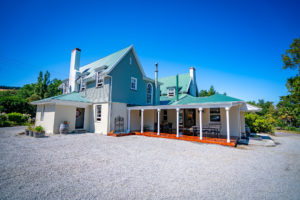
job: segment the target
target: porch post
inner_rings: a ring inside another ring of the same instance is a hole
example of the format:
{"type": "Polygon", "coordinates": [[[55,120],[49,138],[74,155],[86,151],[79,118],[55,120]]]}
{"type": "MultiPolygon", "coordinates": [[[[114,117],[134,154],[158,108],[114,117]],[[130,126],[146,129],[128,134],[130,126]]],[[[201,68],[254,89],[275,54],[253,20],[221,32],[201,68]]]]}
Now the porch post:
{"type": "Polygon", "coordinates": [[[130,118],[131,110],[128,109],[128,116],[127,123],[128,121],[127,129],[128,134],[130,131],[130,118]]]}
{"type": "Polygon", "coordinates": [[[225,110],[226,108],[226,115],[227,129],[227,143],[230,143],[230,129],[229,125],[230,127],[229,118],[229,113],[230,107],[226,107],[225,110]]]}
{"type": "Polygon", "coordinates": [[[160,135],[160,109],[157,109],[157,135],[160,135]]]}
{"type": "Polygon", "coordinates": [[[238,112],[238,116],[239,124],[238,122],[239,125],[239,136],[241,140],[241,124],[240,111],[240,105],[238,111],[239,113],[238,112]]]}
{"type": "Polygon", "coordinates": [[[176,108],[176,120],[177,118],[176,123],[176,137],[179,137],[179,113],[180,109],[178,108],[176,108]]]}
{"type": "Polygon", "coordinates": [[[144,131],[143,127],[144,121],[144,109],[141,109],[141,133],[145,132],[144,131]]]}
{"type": "Polygon", "coordinates": [[[201,106],[199,109],[199,128],[200,136],[200,140],[202,140],[203,133],[202,132],[202,112],[203,108],[201,106]]]}

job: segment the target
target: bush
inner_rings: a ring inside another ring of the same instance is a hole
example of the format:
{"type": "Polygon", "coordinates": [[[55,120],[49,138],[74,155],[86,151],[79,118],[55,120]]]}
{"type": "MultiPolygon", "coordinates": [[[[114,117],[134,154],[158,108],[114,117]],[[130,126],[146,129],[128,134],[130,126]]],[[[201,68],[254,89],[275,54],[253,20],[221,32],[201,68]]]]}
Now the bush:
{"type": "Polygon", "coordinates": [[[273,133],[274,131],[274,126],[276,122],[276,120],[269,114],[264,115],[266,116],[261,116],[254,113],[248,113],[246,114],[245,115],[245,121],[247,125],[248,125],[251,131],[251,132],[258,133],[258,132],[273,133]]]}
{"type": "Polygon", "coordinates": [[[34,128],[35,133],[36,132],[41,133],[45,130],[44,129],[42,126],[38,126],[34,128]]]}
{"type": "Polygon", "coordinates": [[[15,122],[16,125],[21,125],[28,122],[29,117],[26,115],[24,115],[20,113],[12,112],[14,113],[10,113],[6,115],[9,121],[14,122],[15,122]]]}

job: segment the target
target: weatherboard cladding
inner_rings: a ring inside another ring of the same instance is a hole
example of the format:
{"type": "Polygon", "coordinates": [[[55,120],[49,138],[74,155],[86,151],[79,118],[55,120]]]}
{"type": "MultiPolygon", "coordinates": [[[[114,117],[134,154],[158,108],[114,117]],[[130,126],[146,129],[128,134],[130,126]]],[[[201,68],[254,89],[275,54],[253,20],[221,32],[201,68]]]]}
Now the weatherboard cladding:
{"type": "MultiPolygon", "coordinates": [[[[162,95],[167,95],[167,89],[171,87],[176,87],[176,75],[174,76],[172,76],[161,78],[158,79],[159,82],[163,84],[160,86],[160,90],[162,95]]],[[[187,72],[187,74],[179,74],[178,77],[178,87],[179,93],[188,93],[189,86],[190,82],[190,76],[187,72]]]]}
{"type": "MultiPolygon", "coordinates": [[[[112,102],[118,102],[125,103],[135,105],[147,105],[146,102],[147,83],[150,82],[143,80],[143,75],[140,69],[132,51],[129,51],[127,55],[123,58],[109,74],[112,78],[112,102]],[[131,77],[137,78],[137,90],[130,89],[131,77]],[[131,65],[130,62],[130,57],[131,59],[131,65]]],[[[152,84],[153,88],[154,90],[154,84],[152,84]]],[[[154,96],[156,94],[153,94],[153,98],[154,96]]]]}

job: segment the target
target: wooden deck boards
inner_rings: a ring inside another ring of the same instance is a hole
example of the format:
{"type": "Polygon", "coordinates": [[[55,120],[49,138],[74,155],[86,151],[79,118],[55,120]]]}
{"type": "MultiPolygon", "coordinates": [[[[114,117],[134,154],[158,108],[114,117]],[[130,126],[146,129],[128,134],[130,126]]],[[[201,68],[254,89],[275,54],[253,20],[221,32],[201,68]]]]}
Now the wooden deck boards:
{"type": "Polygon", "coordinates": [[[181,135],[177,138],[175,134],[161,133],[158,136],[156,132],[148,132],[140,133],[142,132],[123,133],[119,133],[117,134],[112,132],[107,135],[117,137],[132,135],[137,135],[150,137],[154,137],[170,139],[182,140],[196,142],[206,143],[213,144],[217,144],[221,145],[226,146],[236,147],[238,140],[238,138],[231,138],[230,142],[228,144],[226,138],[217,138],[207,137],[203,137],[201,141],[198,136],[193,136],[181,135]]]}

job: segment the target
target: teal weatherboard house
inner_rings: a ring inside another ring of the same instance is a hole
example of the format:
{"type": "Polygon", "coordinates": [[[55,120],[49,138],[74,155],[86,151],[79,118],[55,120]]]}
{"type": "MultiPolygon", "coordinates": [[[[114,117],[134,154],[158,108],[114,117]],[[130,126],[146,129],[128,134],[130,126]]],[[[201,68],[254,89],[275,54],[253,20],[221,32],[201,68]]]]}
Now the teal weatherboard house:
{"type": "Polygon", "coordinates": [[[199,97],[195,68],[189,68],[189,73],[176,75],[168,77],[158,78],[158,67],[156,63],[155,80],[147,77],[132,45],[119,51],[84,66],[80,66],[80,58],[81,50],[77,48],[72,51],[71,57],[69,78],[65,80],[59,87],[62,91],[62,95],[33,102],[32,104],[37,105],[36,125],[42,125],[45,129],[47,134],[59,133],[59,127],[64,122],[68,122],[71,131],[86,131],[99,134],[135,132],[151,132],[159,135],[163,133],[175,134],[178,138],[182,135],[189,135],[198,136],[201,140],[204,134],[211,136],[224,137],[229,142],[231,137],[239,138],[245,131],[244,112],[259,111],[260,109],[239,99],[219,94],[208,97],[199,97]]]}

